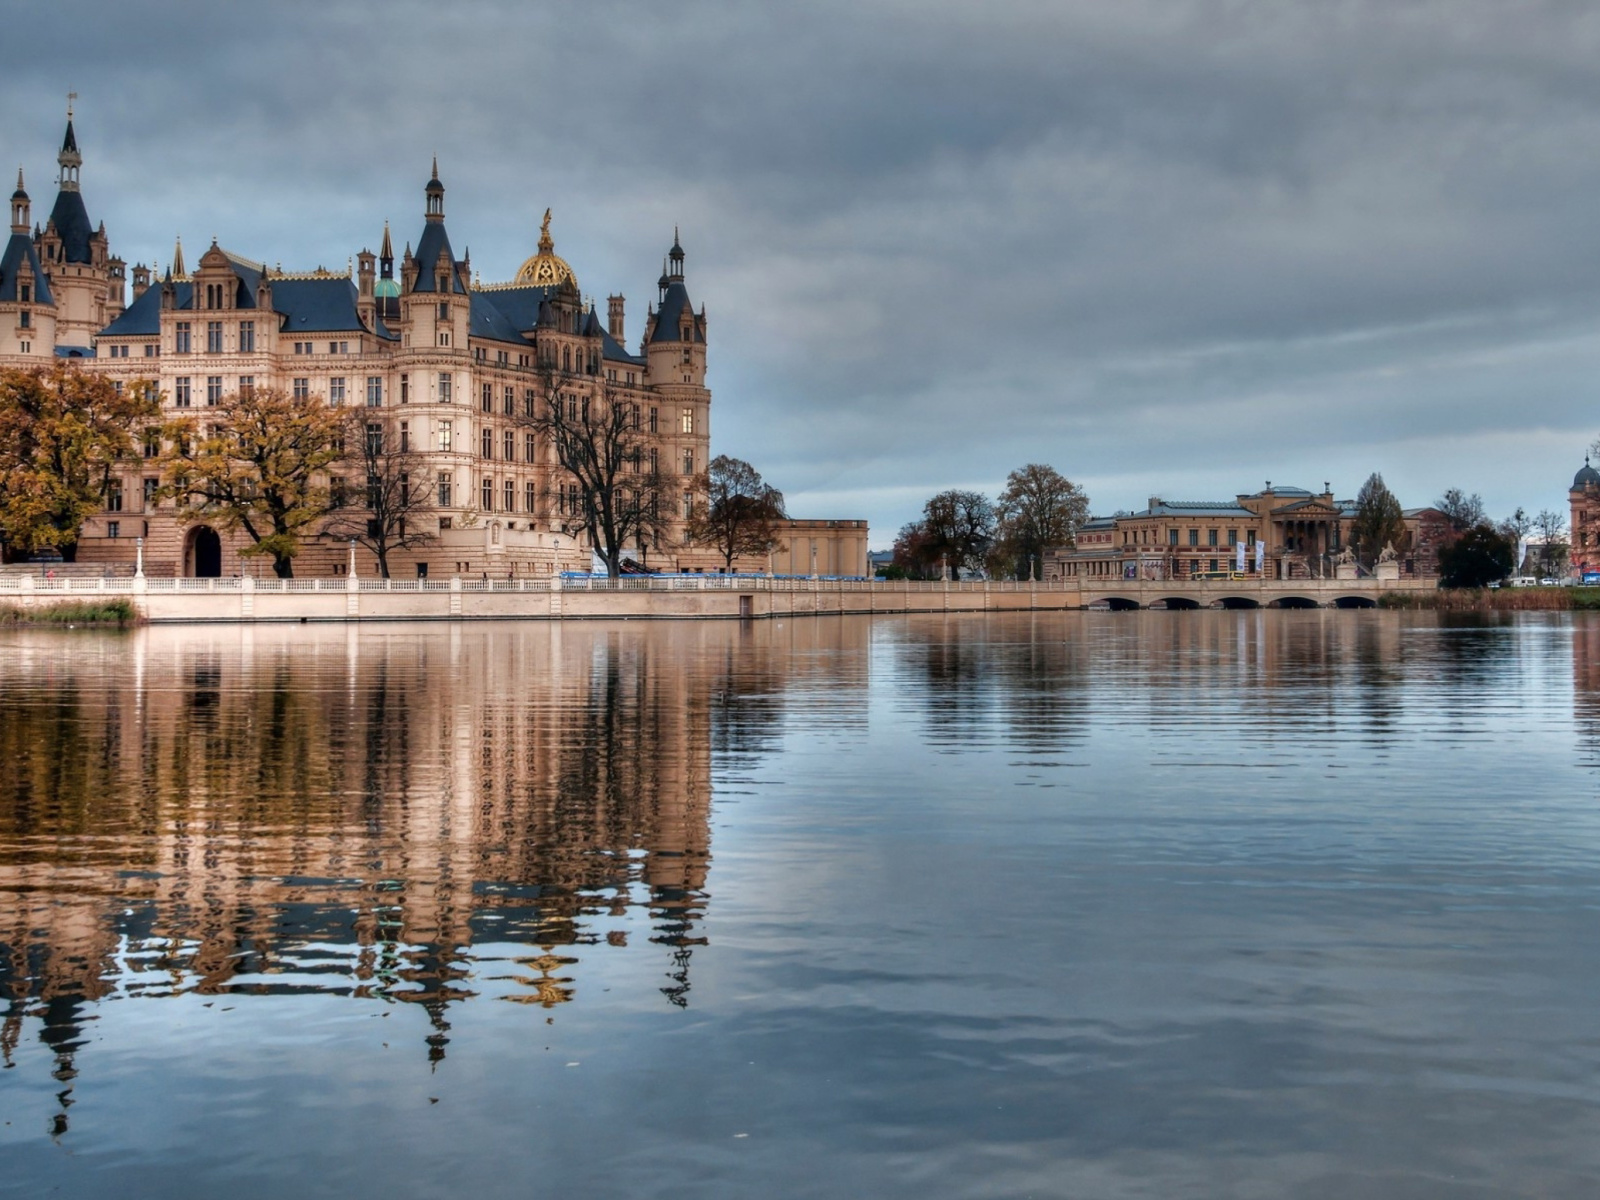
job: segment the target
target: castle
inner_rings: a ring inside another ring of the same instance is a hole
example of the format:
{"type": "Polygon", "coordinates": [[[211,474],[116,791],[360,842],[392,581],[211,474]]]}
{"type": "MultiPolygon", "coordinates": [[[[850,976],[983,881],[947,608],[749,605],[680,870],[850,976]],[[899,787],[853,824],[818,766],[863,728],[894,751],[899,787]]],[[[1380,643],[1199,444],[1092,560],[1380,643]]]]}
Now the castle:
{"type": "MultiPolygon", "coordinates": [[[[80,187],[80,152],[69,107],[54,205],[42,228],[35,223],[21,168],[11,203],[11,233],[0,261],[0,367],[40,367],[67,358],[124,386],[143,379],[157,384],[166,417],[195,416],[230,394],[266,387],[364,409],[367,430],[419,455],[436,495],[437,540],[399,555],[399,573],[536,574],[590,566],[590,552],[577,529],[578,496],[547,441],[532,430],[552,377],[573,402],[599,395],[631,408],[649,455],[635,458],[632,469],[671,481],[668,528],[658,544],[633,546],[633,556],[665,569],[715,569],[715,554],[683,545],[692,478],[709,463],[711,393],[706,385],[707,315],[689,300],[682,248],[675,235],[635,350],[627,348],[624,296],[609,295],[605,319],[582,298],[573,269],[555,253],[548,210],[535,252],[510,282],[483,284],[452,248],[437,164],[425,185],[421,227],[397,260],[386,222],[378,254],[362,249],[348,271],[285,272],[212,243],[188,270],[180,241],[166,271],[126,263],[112,254],[104,224],[92,224],[80,187]]],[[[146,571],[194,576],[258,573],[263,565],[238,553],[250,543],[204,524],[181,524],[172,503],[158,498],[160,444],[146,439],[144,460],[130,463],[79,541],[78,561],[129,564],[141,537],[146,571]]],[[[297,573],[328,576],[346,568],[345,541],[324,535],[309,540],[297,562],[297,573]]],[[[370,574],[373,560],[363,553],[356,569],[370,574]]]]}

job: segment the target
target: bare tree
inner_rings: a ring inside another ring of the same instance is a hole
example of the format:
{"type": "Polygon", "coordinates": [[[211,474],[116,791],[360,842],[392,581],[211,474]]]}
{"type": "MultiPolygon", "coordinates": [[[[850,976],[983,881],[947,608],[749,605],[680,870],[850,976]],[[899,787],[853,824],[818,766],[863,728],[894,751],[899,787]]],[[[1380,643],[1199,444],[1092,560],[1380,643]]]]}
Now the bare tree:
{"type": "Polygon", "coordinates": [[[1450,488],[1434,505],[1445,517],[1454,532],[1459,533],[1486,521],[1481,497],[1477,494],[1468,495],[1458,488],[1450,488]]]}
{"type": "Polygon", "coordinates": [[[620,576],[625,549],[649,539],[659,543],[670,528],[674,477],[661,473],[647,433],[641,427],[640,406],[597,375],[580,375],[547,367],[542,373],[545,393],[542,410],[522,421],[551,442],[558,463],[571,478],[555,483],[551,504],[556,519],[570,533],[585,532],[594,551],[604,560],[610,578],[620,576]]]}
{"type": "Polygon", "coordinates": [[[1511,542],[1515,569],[1520,570],[1523,559],[1522,542],[1533,529],[1536,522],[1529,516],[1523,508],[1519,507],[1499,525],[1499,531],[1511,542]]]}
{"type": "Polygon", "coordinates": [[[725,568],[731,571],[734,558],[742,554],[761,555],[768,553],[777,543],[777,523],[786,518],[782,493],[766,484],[757,470],[749,463],[722,454],[711,461],[706,470],[695,477],[693,488],[696,497],[687,527],[688,538],[712,546],[723,556],[725,568]]]}
{"type": "Polygon", "coordinates": [[[347,462],[365,482],[362,506],[347,506],[338,510],[323,531],[333,536],[353,540],[375,554],[381,578],[390,579],[389,553],[420,547],[437,541],[433,485],[429,478],[426,459],[393,436],[380,421],[362,421],[361,415],[351,414],[346,434],[347,462]]]}
{"type": "Polygon", "coordinates": [[[1534,527],[1540,538],[1538,563],[1541,576],[1557,576],[1565,571],[1570,549],[1566,542],[1567,526],[1565,517],[1558,512],[1546,509],[1540,512],[1534,520],[1534,527]]]}

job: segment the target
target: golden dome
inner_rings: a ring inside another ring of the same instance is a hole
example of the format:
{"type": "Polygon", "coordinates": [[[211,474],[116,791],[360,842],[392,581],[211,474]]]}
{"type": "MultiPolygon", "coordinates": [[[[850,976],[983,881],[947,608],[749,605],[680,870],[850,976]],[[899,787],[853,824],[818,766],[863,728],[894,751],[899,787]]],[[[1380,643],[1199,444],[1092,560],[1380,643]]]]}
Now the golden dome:
{"type": "Polygon", "coordinates": [[[550,235],[551,212],[547,207],[542,224],[537,254],[524,262],[517,273],[516,283],[547,287],[556,287],[566,282],[577,289],[576,277],[567,263],[553,252],[553,240],[550,235]]]}

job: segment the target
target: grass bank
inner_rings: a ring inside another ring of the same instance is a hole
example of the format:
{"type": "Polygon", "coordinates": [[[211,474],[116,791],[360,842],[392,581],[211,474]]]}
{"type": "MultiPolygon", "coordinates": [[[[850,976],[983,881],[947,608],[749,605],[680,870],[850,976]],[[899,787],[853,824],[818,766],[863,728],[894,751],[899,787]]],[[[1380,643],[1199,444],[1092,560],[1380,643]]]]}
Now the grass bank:
{"type": "Polygon", "coordinates": [[[1435,591],[1384,593],[1378,600],[1379,606],[1388,609],[1463,612],[1562,611],[1600,611],[1600,588],[1554,587],[1522,587],[1493,589],[1439,589],[1435,591]]]}
{"type": "Polygon", "coordinates": [[[110,626],[123,627],[138,623],[139,617],[132,603],[126,600],[65,602],[24,607],[11,604],[0,605],[0,626],[32,624],[61,626],[66,625],[110,626]]]}

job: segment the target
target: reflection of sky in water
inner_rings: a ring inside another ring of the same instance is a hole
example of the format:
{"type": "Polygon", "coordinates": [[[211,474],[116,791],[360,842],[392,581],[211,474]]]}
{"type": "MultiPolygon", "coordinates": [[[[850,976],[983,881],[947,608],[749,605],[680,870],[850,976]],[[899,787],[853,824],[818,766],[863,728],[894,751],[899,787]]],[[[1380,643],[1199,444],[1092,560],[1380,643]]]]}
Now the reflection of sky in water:
{"type": "Polygon", "coordinates": [[[1597,1112],[1595,735],[1600,727],[1600,621],[1538,617],[1470,624],[1366,613],[1189,613],[597,627],[144,631],[123,639],[14,634],[0,648],[0,750],[18,764],[0,790],[0,928],[9,1011],[0,1095],[6,1186],[89,1196],[426,1194],[775,1195],[1586,1195],[1599,1168],[1597,1112]]]}

